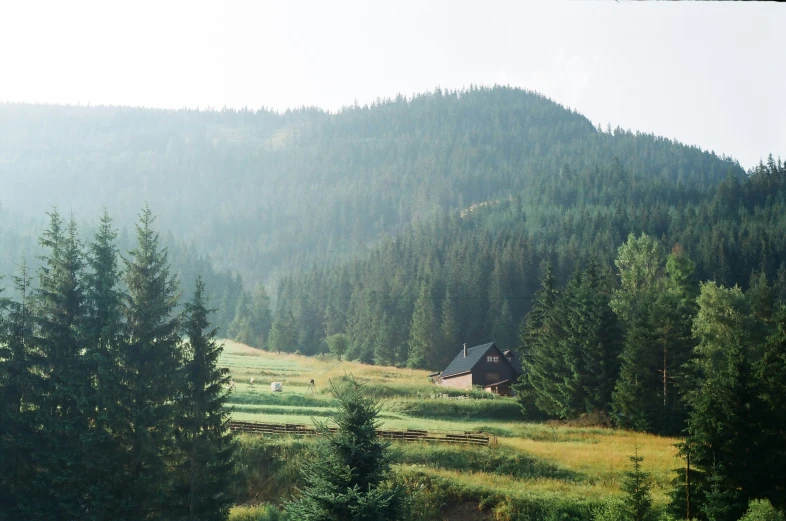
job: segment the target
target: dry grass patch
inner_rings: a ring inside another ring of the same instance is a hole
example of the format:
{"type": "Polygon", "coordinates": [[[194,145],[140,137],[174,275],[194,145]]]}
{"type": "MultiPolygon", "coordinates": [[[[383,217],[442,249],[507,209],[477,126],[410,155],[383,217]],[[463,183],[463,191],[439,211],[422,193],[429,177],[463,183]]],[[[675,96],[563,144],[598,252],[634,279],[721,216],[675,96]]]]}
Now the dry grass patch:
{"type": "Polygon", "coordinates": [[[497,472],[479,472],[481,467],[468,463],[466,469],[443,468],[403,464],[398,466],[401,471],[423,472],[438,479],[447,479],[463,488],[525,499],[566,497],[574,501],[595,500],[608,495],[618,495],[623,473],[631,468],[629,457],[636,447],[643,458],[643,469],[652,475],[654,482],[653,495],[657,505],[664,505],[675,469],[682,466],[675,447],[676,439],[598,427],[587,427],[523,422],[515,420],[507,412],[514,403],[508,398],[491,397],[482,392],[449,390],[429,383],[426,371],[366,365],[358,362],[339,361],[330,356],[310,357],[266,352],[227,340],[220,364],[229,368],[236,382],[236,389],[230,401],[237,405],[232,417],[240,420],[312,425],[314,419],[326,420],[333,409],[332,397],[328,391],[329,379],[335,381],[350,373],[382,400],[381,425],[385,428],[488,432],[500,449],[515,452],[539,462],[566,470],[566,476],[546,475],[519,478],[497,472]],[[282,381],[285,389],[280,393],[271,393],[269,381],[282,381]],[[317,388],[314,394],[307,389],[311,379],[315,380],[317,388]],[[247,383],[251,376],[257,383],[253,387],[247,383]]]}
{"type": "Polygon", "coordinates": [[[679,440],[671,438],[632,432],[608,429],[602,434],[597,434],[598,429],[592,429],[592,433],[587,433],[585,441],[552,441],[521,438],[498,438],[499,443],[538,458],[558,464],[586,475],[603,488],[609,488],[618,492],[623,472],[631,469],[630,457],[637,446],[639,455],[644,457],[643,470],[651,474],[654,482],[654,499],[661,503],[666,501],[666,495],[674,474],[673,470],[682,466],[675,445],[679,440]]]}

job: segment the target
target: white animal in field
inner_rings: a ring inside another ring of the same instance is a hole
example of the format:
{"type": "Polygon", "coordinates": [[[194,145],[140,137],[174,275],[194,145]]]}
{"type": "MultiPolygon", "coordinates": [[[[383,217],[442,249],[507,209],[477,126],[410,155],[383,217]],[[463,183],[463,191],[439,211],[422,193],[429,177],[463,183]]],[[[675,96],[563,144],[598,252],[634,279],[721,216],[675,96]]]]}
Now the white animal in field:
{"type": "Polygon", "coordinates": [[[249,382],[251,386],[252,385],[254,384],[254,379],[255,378],[251,377],[249,382]]]}

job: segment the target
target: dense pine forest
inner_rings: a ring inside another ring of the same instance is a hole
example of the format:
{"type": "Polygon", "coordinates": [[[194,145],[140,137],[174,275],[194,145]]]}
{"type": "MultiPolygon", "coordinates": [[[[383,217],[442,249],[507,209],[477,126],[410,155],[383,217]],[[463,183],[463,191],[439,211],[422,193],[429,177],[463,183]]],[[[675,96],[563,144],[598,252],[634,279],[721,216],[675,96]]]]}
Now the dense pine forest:
{"type": "Polygon", "coordinates": [[[192,298],[179,313],[180,286],[155,228],[153,214],[146,208],[140,215],[133,247],[121,254],[117,246],[117,232],[106,212],[90,241],[82,243],[75,220],[66,221],[54,210],[38,240],[44,252],[35,273],[23,264],[10,279],[10,289],[0,296],[0,520],[104,519],[225,519],[231,499],[224,493],[231,480],[233,443],[226,427],[230,412],[224,407],[229,376],[216,365],[222,347],[216,343],[201,278],[194,279],[192,298]]]}
{"type": "MultiPolygon", "coordinates": [[[[86,508],[78,498],[91,498],[91,509],[121,509],[127,519],[164,516],[163,508],[196,509],[189,488],[221,485],[196,480],[197,465],[214,466],[220,478],[229,441],[221,437],[220,394],[204,395],[225,377],[218,369],[205,372],[217,349],[206,316],[212,306],[218,334],[265,350],[315,355],[328,352],[372,364],[441,370],[462,346],[492,341],[516,353],[524,369],[516,394],[526,418],[570,420],[583,417],[625,428],[685,437],[679,451],[692,459],[695,515],[710,521],[739,519],[752,498],[766,498],[783,509],[786,423],[786,165],[772,156],[746,173],[734,160],[653,135],[595,126],[584,117],[536,94],[512,88],[473,88],[385,100],[332,113],[309,108],[279,113],[267,111],[164,111],[126,108],[0,105],[0,273],[6,274],[2,352],[4,411],[22,434],[3,445],[13,479],[0,482],[11,512],[34,517],[36,508],[59,509],[65,519],[86,508]],[[54,497],[45,491],[62,489],[25,472],[32,467],[49,469],[81,491],[78,496],[54,497]],[[119,460],[79,460],[87,443],[109,444],[119,460]],[[95,495],[98,481],[123,491],[120,507],[95,495]],[[197,442],[214,449],[210,461],[189,461],[197,442]],[[20,483],[48,499],[49,505],[25,503],[20,483]],[[30,452],[32,434],[43,439],[44,452],[30,452]],[[157,213],[158,238],[147,206],[134,226],[144,202],[157,213]],[[180,377],[160,381],[154,375],[161,370],[180,377]],[[140,483],[142,469],[159,481],[140,483]],[[87,471],[97,482],[75,479],[87,471]]],[[[675,491],[674,514],[685,512],[682,496],[675,491]]],[[[220,514],[225,503],[198,506],[220,514]]]]}

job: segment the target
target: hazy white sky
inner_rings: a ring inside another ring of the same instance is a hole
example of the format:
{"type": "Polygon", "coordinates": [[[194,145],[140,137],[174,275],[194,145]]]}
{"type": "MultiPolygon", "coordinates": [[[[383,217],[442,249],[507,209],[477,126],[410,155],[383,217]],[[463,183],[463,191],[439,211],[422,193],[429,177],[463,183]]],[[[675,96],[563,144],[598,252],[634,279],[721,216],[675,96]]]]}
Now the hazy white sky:
{"type": "Polygon", "coordinates": [[[211,1],[60,1],[0,1],[0,101],[126,105],[176,108],[239,107],[283,109],[311,104],[332,110],[354,103],[429,90],[500,83],[536,90],[602,124],[660,134],[737,158],[746,169],[771,152],[786,159],[786,6],[772,4],[655,2],[645,3],[608,2],[442,1],[211,1]]]}

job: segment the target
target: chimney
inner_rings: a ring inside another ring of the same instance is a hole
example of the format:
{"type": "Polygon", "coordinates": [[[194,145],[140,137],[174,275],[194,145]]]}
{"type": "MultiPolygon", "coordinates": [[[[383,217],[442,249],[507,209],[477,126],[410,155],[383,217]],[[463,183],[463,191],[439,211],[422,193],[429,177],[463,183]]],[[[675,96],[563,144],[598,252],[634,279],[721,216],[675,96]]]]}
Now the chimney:
{"type": "Polygon", "coordinates": [[[463,345],[463,353],[465,359],[467,355],[467,345],[465,342],[463,345]]]}

